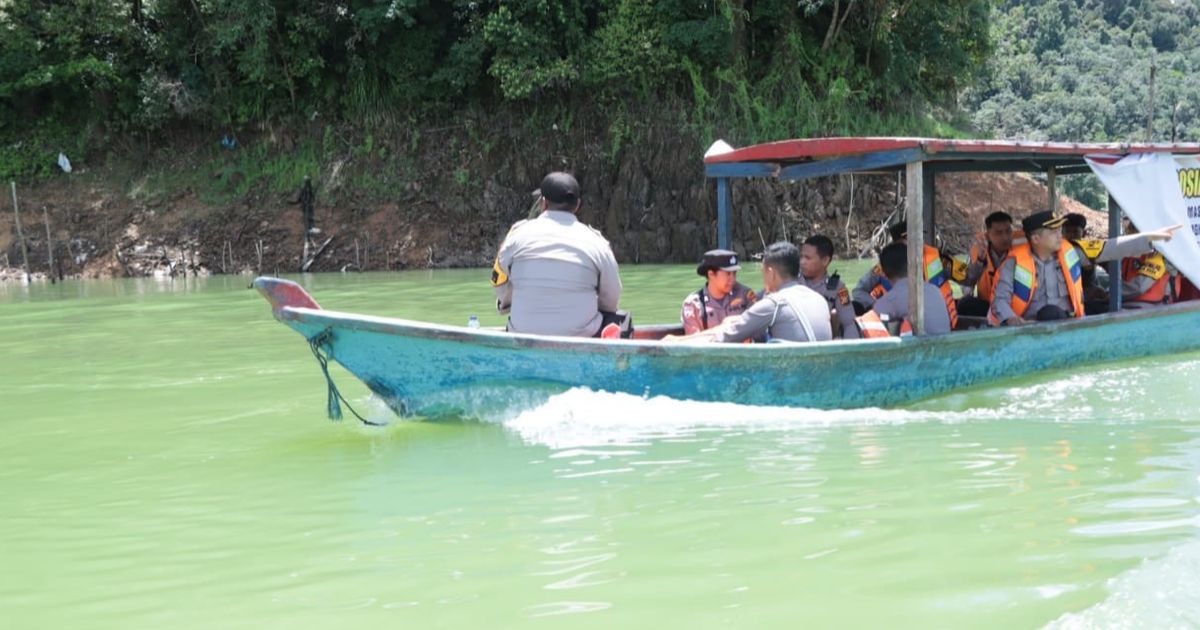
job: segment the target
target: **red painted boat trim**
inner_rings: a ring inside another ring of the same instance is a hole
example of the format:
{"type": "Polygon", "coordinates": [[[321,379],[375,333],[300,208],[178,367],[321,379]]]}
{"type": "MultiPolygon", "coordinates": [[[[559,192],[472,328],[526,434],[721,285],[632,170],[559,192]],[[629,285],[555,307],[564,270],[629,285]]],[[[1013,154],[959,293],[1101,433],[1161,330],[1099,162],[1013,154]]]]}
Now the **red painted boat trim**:
{"type": "Polygon", "coordinates": [[[1165,152],[1184,154],[1200,154],[1200,143],[1088,143],[1032,142],[996,140],[952,140],[921,138],[846,137],[785,140],[745,147],[728,153],[706,157],[705,164],[740,162],[776,162],[799,161],[916,148],[921,148],[929,154],[968,153],[1018,154],[1029,157],[1050,156],[1080,156],[1101,153],[1123,155],[1132,153],[1165,152]]]}

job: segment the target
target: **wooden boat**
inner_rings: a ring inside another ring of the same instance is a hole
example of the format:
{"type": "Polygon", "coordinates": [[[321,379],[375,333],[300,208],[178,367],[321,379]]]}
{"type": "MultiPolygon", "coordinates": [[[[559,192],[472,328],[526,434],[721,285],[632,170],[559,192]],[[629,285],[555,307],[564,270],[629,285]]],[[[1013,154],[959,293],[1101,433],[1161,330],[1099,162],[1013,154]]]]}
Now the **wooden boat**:
{"type": "MultiPolygon", "coordinates": [[[[818,408],[853,408],[897,405],[981,384],[1043,372],[1132,358],[1200,350],[1200,301],[1013,328],[977,329],[940,336],[922,336],[923,324],[918,317],[916,337],[794,344],[758,344],[664,343],[660,338],[679,329],[678,325],[644,327],[630,340],[583,339],[517,334],[324,310],[299,284],[265,276],[253,284],[270,301],[275,317],[304,336],[320,362],[336,361],[361,380],[397,414],[430,417],[477,414],[513,399],[545,398],[574,387],[691,400],[818,408]]],[[[849,172],[907,171],[910,260],[921,253],[926,230],[932,223],[933,173],[957,170],[1044,170],[1052,183],[1056,172],[1082,172],[1083,155],[1163,151],[1200,154],[1200,145],[1092,145],[870,138],[801,140],[710,153],[706,158],[707,175],[718,179],[718,232],[721,245],[730,244],[731,209],[728,178],[761,176],[791,179],[849,172]]],[[[1110,223],[1120,223],[1120,209],[1110,204],[1110,223]]],[[[331,408],[340,396],[329,379],[331,408]]],[[[910,296],[916,302],[925,292],[912,289],[910,296]]],[[[909,312],[921,312],[919,301],[909,312]]]]}

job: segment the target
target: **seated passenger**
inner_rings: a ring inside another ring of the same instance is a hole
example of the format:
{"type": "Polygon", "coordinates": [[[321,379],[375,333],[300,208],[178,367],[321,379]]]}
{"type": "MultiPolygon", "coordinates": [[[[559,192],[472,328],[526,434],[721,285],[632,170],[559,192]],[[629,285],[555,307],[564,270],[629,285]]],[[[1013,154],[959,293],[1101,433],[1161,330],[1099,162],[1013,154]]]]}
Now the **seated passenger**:
{"type": "MultiPolygon", "coordinates": [[[[945,270],[945,258],[938,249],[925,244],[923,256],[924,262],[923,269],[924,279],[939,289],[947,306],[952,326],[957,326],[957,305],[954,300],[949,274],[945,270]]],[[[859,281],[853,293],[856,313],[868,311],[875,301],[891,289],[891,284],[883,273],[878,264],[859,281]]],[[[902,221],[888,228],[893,243],[907,244],[907,228],[906,221],[902,221]]]]}
{"type": "Polygon", "coordinates": [[[718,249],[706,252],[697,268],[697,274],[706,277],[707,281],[704,287],[690,294],[684,299],[681,310],[681,318],[685,334],[690,335],[719,325],[726,317],[742,313],[757,300],[757,296],[749,287],[737,282],[736,277],[740,266],[738,256],[732,251],[718,249]]]}
{"type": "MultiPolygon", "coordinates": [[[[907,250],[906,244],[894,243],[885,247],[879,254],[879,267],[894,287],[875,302],[873,309],[860,318],[864,337],[875,337],[888,335],[882,324],[885,315],[889,321],[903,321],[902,329],[911,330],[909,316],[909,294],[907,250]]],[[[926,282],[921,285],[925,294],[924,317],[926,334],[949,334],[952,330],[949,310],[939,289],[926,282]]]]}
{"type": "Polygon", "coordinates": [[[992,299],[998,269],[1014,243],[1020,244],[1025,242],[1024,234],[1019,231],[1014,235],[1012,216],[1002,211],[990,213],[985,219],[985,232],[978,233],[972,246],[966,276],[962,283],[965,295],[957,301],[957,310],[960,314],[978,317],[986,317],[992,299]]]}
{"type": "Polygon", "coordinates": [[[1085,312],[1089,314],[1100,314],[1108,311],[1109,301],[1108,292],[1102,288],[1097,281],[1097,267],[1095,259],[1104,246],[1104,240],[1092,239],[1087,238],[1087,220],[1084,215],[1077,213],[1067,213],[1061,230],[1063,238],[1079,247],[1084,256],[1081,262],[1085,312]]]}
{"type": "MultiPolygon", "coordinates": [[[[1122,307],[1133,309],[1171,303],[1171,277],[1166,260],[1161,253],[1154,251],[1140,256],[1122,259],[1122,307]]],[[[1136,228],[1127,220],[1125,234],[1137,234],[1136,228]]]]}
{"type": "MultiPolygon", "coordinates": [[[[991,325],[1020,325],[1034,320],[1043,321],[1085,316],[1082,274],[1082,259],[1086,257],[1078,246],[1062,238],[1059,229],[1066,219],[1046,210],[1027,217],[1022,223],[1028,242],[1024,245],[1014,246],[1001,268],[989,317],[991,325]]],[[[1106,240],[1096,257],[1097,263],[1144,253],[1153,241],[1169,240],[1181,224],[1164,229],[1139,235],[1106,240]]]]}
{"type": "Polygon", "coordinates": [[[693,338],[710,338],[715,341],[740,342],[750,339],[772,341],[824,341],[832,339],[827,302],[818,294],[797,282],[800,266],[800,253],[794,244],[778,241],[767,248],[762,261],[762,274],[767,293],[741,315],[729,317],[718,327],[689,336],[693,338]]]}
{"type": "Polygon", "coordinates": [[[492,284],[496,292],[498,312],[510,315],[507,330],[520,333],[585,337],[598,336],[609,313],[616,314],[622,289],[617,262],[609,244],[598,231],[579,221],[576,215],[581,206],[580,185],[569,173],[556,172],[546,175],[541,184],[539,197],[542,212],[536,219],[518,221],[512,226],[499,249],[492,272],[492,284]]]}
{"type": "Polygon", "coordinates": [[[828,271],[834,252],[833,242],[827,236],[815,235],[808,238],[802,245],[800,262],[801,272],[800,282],[821,295],[826,299],[832,314],[831,322],[834,338],[843,338],[854,339],[859,337],[858,329],[855,323],[855,315],[848,290],[836,272],[829,276],[828,271]]]}

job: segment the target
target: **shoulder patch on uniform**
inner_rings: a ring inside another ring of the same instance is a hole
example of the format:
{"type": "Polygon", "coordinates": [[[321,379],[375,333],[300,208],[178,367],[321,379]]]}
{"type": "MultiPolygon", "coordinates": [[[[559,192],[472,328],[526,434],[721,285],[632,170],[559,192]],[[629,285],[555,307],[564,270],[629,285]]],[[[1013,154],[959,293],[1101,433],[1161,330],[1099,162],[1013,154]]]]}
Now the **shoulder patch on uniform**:
{"type": "Polygon", "coordinates": [[[1088,259],[1095,260],[1103,251],[1106,244],[1106,240],[1094,239],[1081,239],[1074,242],[1083,252],[1088,259]]]}
{"type": "Polygon", "coordinates": [[[508,275],[501,265],[499,259],[495,259],[491,276],[491,282],[492,286],[500,286],[508,282],[508,275]]]}
{"type": "Polygon", "coordinates": [[[1153,254],[1140,261],[1138,268],[1138,274],[1157,280],[1164,276],[1167,270],[1165,260],[1161,254],[1153,254]]]}
{"type": "Polygon", "coordinates": [[[951,278],[952,280],[961,284],[966,281],[968,267],[967,263],[963,262],[956,258],[951,258],[951,278]]]}
{"type": "Polygon", "coordinates": [[[850,304],[850,294],[847,288],[843,284],[837,291],[838,300],[841,305],[845,306],[850,304]]]}

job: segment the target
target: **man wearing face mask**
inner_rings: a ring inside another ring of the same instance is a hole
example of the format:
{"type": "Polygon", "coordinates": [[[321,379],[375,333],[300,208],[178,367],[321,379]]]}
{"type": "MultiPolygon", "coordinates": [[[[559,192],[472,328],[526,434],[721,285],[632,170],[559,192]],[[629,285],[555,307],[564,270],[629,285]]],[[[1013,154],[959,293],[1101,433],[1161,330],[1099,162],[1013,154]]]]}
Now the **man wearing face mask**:
{"type": "Polygon", "coordinates": [[[682,304],[681,317],[685,334],[693,334],[718,326],[726,317],[741,314],[757,300],[757,296],[749,287],[737,282],[737,273],[741,268],[738,257],[733,251],[717,249],[706,252],[697,268],[697,274],[707,279],[705,286],[687,296],[682,304]]]}

